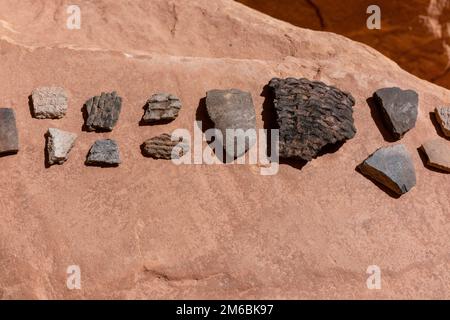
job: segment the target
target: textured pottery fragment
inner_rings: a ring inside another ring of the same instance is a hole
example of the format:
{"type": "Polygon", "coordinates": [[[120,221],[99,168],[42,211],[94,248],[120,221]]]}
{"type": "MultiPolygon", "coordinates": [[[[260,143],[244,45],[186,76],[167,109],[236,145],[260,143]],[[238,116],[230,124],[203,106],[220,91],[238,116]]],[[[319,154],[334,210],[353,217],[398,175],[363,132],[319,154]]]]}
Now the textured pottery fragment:
{"type": "Polygon", "coordinates": [[[155,94],[147,101],[144,115],[142,119],[142,123],[147,124],[152,124],[160,122],[167,122],[172,121],[177,118],[179,112],[182,106],[180,99],[174,95],[165,93],[159,93],[155,94]]]}
{"type": "Polygon", "coordinates": [[[68,158],[69,153],[73,147],[77,138],[77,134],[53,128],[49,128],[47,134],[47,143],[48,165],[63,164],[68,158]]]}
{"type": "Polygon", "coordinates": [[[67,95],[64,89],[60,87],[40,87],[33,90],[32,95],[32,104],[33,108],[32,112],[34,117],[40,119],[59,119],[65,116],[68,108],[68,100],[67,95]]]}
{"type": "Polygon", "coordinates": [[[19,152],[19,148],[18,129],[17,131],[15,112],[13,109],[7,108],[0,108],[0,156],[12,154],[19,152]]]}
{"type": "Polygon", "coordinates": [[[351,94],[342,91],[332,86],[328,86],[322,82],[291,78],[283,79],[275,78],[270,81],[269,86],[272,90],[274,99],[274,105],[277,118],[277,123],[280,131],[279,156],[283,158],[296,158],[309,161],[317,157],[325,146],[338,144],[354,137],[356,133],[353,117],[353,108],[355,101],[351,94]]]}
{"type": "Polygon", "coordinates": [[[211,90],[206,93],[206,106],[208,114],[215,126],[222,134],[223,140],[223,146],[228,157],[233,158],[240,157],[256,143],[256,116],[252,98],[250,93],[235,89],[227,90],[211,90]]]}
{"type": "Polygon", "coordinates": [[[121,163],[118,145],[114,140],[108,139],[103,140],[97,140],[91,148],[87,157],[86,164],[94,166],[116,166],[121,163]]]}
{"type": "Polygon", "coordinates": [[[414,128],[418,115],[418,94],[412,90],[403,90],[397,87],[385,88],[377,90],[374,94],[374,99],[382,114],[385,126],[396,140],[401,139],[405,133],[414,128]]]}
{"type": "Polygon", "coordinates": [[[403,144],[380,148],[360,165],[359,168],[362,173],[388,188],[397,194],[401,195],[407,192],[416,185],[416,176],[413,162],[409,153],[403,144]]]}
{"type": "Polygon", "coordinates": [[[166,160],[174,159],[178,159],[188,152],[188,145],[185,143],[183,143],[183,139],[180,137],[176,137],[173,141],[170,134],[165,133],[147,140],[143,143],[142,148],[142,152],[144,156],[151,157],[155,159],[168,159],[166,160]]]}
{"type": "Polygon", "coordinates": [[[450,172],[450,142],[446,141],[442,139],[436,139],[425,142],[422,146],[422,149],[425,153],[427,157],[427,164],[432,167],[445,171],[450,172]]]}
{"type": "Polygon", "coordinates": [[[110,93],[101,93],[101,95],[93,97],[86,102],[85,104],[87,115],[85,126],[88,131],[112,131],[118,120],[121,111],[122,103],[122,98],[118,96],[116,92],[110,93]]]}

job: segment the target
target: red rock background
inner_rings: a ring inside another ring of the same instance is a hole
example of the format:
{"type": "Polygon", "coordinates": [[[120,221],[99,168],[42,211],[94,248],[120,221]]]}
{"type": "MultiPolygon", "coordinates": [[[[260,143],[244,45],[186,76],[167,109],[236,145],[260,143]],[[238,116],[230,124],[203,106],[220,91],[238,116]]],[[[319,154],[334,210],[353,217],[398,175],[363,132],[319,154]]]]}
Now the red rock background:
{"type": "Polygon", "coordinates": [[[419,0],[401,1],[383,0],[374,2],[369,0],[345,0],[339,1],[323,0],[237,0],[255,9],[300,27],[337,33],[371,46],[398,63],[404,69],[422,78],[450,89],[450,0],[419,0]],[[378,5],[381,10],[381,30],[369,30],[366,26],[366,21],[369,16],[366,12],[368,7],[374,4],[378,5]]]}
{"type": "Polygon", "coordinates": [[[425,168],[416,149],[426,140],[439,136],[429,114],[436,106],[450,103],[450,91],[409,74],[374,49],[338,35],[301,29],[269,17],[230,0],[78,1],[82,14],[81,30],[66,30],[66,1],[26,0],[22,1],[2,0],[0,4],[0,105],[15,108],[17,115],[21,149],[17,155],[0,158],[0,298],[70,299],[245,298],[327,299],[400,298],[450,298],[449,176],[425,168]],[[208,89],[234,87],[251,92],[256,107],[258,128],[263,128],[263,87],[274,76],[284,77],[292,76],[320,80],[351,92],[356,100],[354,116],[358,133],[337,152],[322,156],[303,167],[282,164],[276,176],[261,176],[256,165],[194,165],[176,166],[170,162],[147,159],[140,154],[140,144],[150,137],[179,128],[193,129],[193,120],[206,116],[198,107],[208,89]],[[355,171],[355,167],[378,147],[387,145],[366,101],[377,88],[394,85],[415,90],[421,95],[418,125],[401,140],[411,153],[417,172],[417,187],[395,200],[355,171]],[[91,96],[116,89],[124,99],[123,110],[114,132],[101,134],[82,132],[82,105],[91,96]],[[31,118],[27,97],[35,87],[53,84],[62,86],[70,93],[68,114],[61,120],[39,120],[31,118]],[[168,91],[178,95],[184,104],[178,119],[168,125],[139,127],[144,104],[150,95],[159,91],[168,91]],[[45,133],[50,126],[79,133],[78,141],[65,165],[44,168],[45,133]],[[92,168],[84,165],[86,155],[94,140],[105,137],[112,138],[119,142],[123,163],[117,168],[92,168]],[[382,272],[382,290],[367,290],[368,265],[378,265],[382,272]],[[81,290],[68,290],[66,269],[70,264],[81,267],[81,290]]]}

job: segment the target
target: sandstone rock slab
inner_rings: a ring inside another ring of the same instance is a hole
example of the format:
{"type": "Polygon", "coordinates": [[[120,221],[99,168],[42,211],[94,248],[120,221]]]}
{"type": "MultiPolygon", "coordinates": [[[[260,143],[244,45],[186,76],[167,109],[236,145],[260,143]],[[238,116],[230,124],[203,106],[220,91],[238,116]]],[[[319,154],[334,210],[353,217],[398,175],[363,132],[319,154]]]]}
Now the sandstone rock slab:
{"type": "MultiPolygon", "coordinates": [[[[448,90],[417,79],[371,48],[330,33],[296,28],[227,0],[190,0],[76,1],[92,29],[86,23],[69,38],[61,14],[67,11],[67,2],[40,0],[0,1],[1,19],[20,32],[16,34],[2,27],[0,33],[20,44],[53,48],[30,50],[3,41],[0,67],[5,73],[0,92],[4,100],[20,104],[20,94],[30,83],[55,81],[55,72],[71,81],[70,90],[78,94],[102,87],[115,88],[129,97],[130,115],[123,114],[110,137],[118,142],[125,167],[117,170],[83,169],[75,160],[77,144],[70,154],[69,163],[48,172],[40,168],[43,144],[39,121],[27,116],[24,104],[16,109],[22,153],[24,140],[28,149],[19,156],[0,160],[0,248],[1,252],[0,297],[4,299],[174,299],[301,299],[450,299],[448,258],[450,238],[447,221],[450,193],[444,192],[449,176],[429,173],[421,164],[416,167],[421,187],[395,202],[352,170],[352,165],[358,155],[366,155],[368,146],[382,146],[384,142],[363,103],[372,92],[386,85],[386,78],[404,88],[414,87],[426,100],[420,113],[421,133],[434,134],[428,115],[435,107],[450,103],[448,90]],[[284,164],[275,176],[262,177],[254,166],[194,165],[177,166],[142,158],[138,145],[148,138],[170,131],[136,127],[150,87],[174,88],[183,94],[183,108],[175,123],[177,128],[191,128],[200,95],[212,88],[237,87],[252,93],[259,122],[263,109],[262,86],[269,76],[293,74],[332,83],[339,88],[347,88],[361,105],[353,108],[357,136],[334,155],[319,158],[300,172],[284,164]],[[369,264],[381,265],[383,282],[382,290],[367,290],[365,272],[369,264]],[[67,290],[64,274],[69,263],[81,266],[82,290],[67,290]],[[103,50],[72,50],[65,48],[70,43],[71,48],[98,48],[103,50]],[[116,130],[123,126],[130,130],[116,130]]],[[[404,142],[412,152],[425,141],[422,134],[411,134],[404,142]]],[[[69,117],[71,105],[64,121],[66,128],[78,128],[81,117],[69,117]]],[[[76,142],[80,147],[103,137],[84,133],[76,142]]],[[[352,15],[362,17],[361,28],[365,28],[367,5],[352,15]]],[[[382,30],[369,30],[379,41],[378,32],[394,33],[383,26],[382,30]]],[[[333,1],[337,5],[347,7],[347,1],[333,1]]],[[[382,19],[386,16],[383,0],[382,19]]]]}
{"type": "Polygon", "coordinates": [[[238,89],[220,90],[209,90],[206,95],[206,106],[209,117],[214,123],[216,128],[222,133],[223,139],[223,146],[228,157],[231,158],[239,157],[254,145],[256,141],[256,116],[252,98],[250,93],[242,91],[238,89]],[[227,134],[227,130],[237,130],[232,134],[227,134]]]}
{"type": "Polygon", "coordinates": [[[343,142],[354,137],[356,130],[353,119],[353,108],[355,101],[351,95],[336,88],[317,81],[312,81],[303,78],[299,79],[291,78],[283,79],[275,78],[270,81],[269,86],[273,90],[275,111],[280,132],[279,155],[283,158],[297,158],[308,161],[318,156],[320,152],[325,146],[343,142]]]}
{"type": "Polygon", "coordinates": [[[68,158],[69,153],[73,147],[77,138],[77,134],[53,128],[49,128],[47,134],[47,143],[48,165],[63,164],[68,158]]]}
{"type": "Polygon", "coordinates": [[[0,108],[0,155],[6,155],[16,153],[19,151],[19,145],[18,132],[16,124],[16,119],[14,110],[9,108],[0,108]]]}
{"type": "Polygon", "coordinates": [[[380,148],[361,164],[359,168],[362,173],[388,188],[399,195],[406,193],[413,187],[416,185],[416,177],[414,165],[410,155],[405,146],[401,144],[392,146],[380,148]]]}
{"type": "Polygon", "coordinates": [[[173,120],[177,118],[180,110],[182,106],[180,99],[176,96],[171,94],[165,93],[154,94],[146,103],[146,109],[144,115],[142,119],[142,123],[147,124],[152,124],[160,122],[168,122],[173,120]]]}
{"type": "Polygon", "coordinates": [[[97,140],[91,148],[87,157],[86,164],[93,166],[118,166],[121,162],[118,144],[114,140],[108,139],[102,140],[97,140]]]}
{"type": "Polygon", "coordinates": [[[87,115],[85,126],[88,131],[112,131],[118,120],[121,111],[122,103],[122,98],[114,91],[110,93],[106,93],[102,92],[100,96],[95,96],[88,100],[85,104],[87,115]]]}
{"type": "Polygon", "coordinates": [[[450,142],[446,141],[442,139],[435,139],[426,142],[422,145],[422,149],[425,153],[427,157],[427,162],[429,166],[445,171],[450,172],[450,142]]]}
{"type": "Polygon", "coordinates": [[[441,108],[436,108],[435,111],[436,118],[441,127],[442,130],[445,136],[450,137],[450,107],[439,107],[441,108]]]}
{"type": "Polygon", "coordinates": [[[144,156],[151,157],[155,159],[165,159],[169,160],[174,159],[178,159],[188,152],[188,145],[183,143],[183,139],[181,137],[173,140],[170,134],[165,133],[147,140],[143,143],[142,148],[142,152],[144,156]]]}
{"type": "Polygon", "coordinates": [[[385,126],[396,140],[401,139],[405,133],[414,128],[418,115],[418,94],[412,90],[403,90],[397,87],[393,87],[391,88],[383,88],[376,91],[373,96],[382,114],[385,126]]]}
{"type": "Polygon", "coordinates": [[[66,93],[64,89],[60,87],[56,87],[42,87],[34,89],[32,93],[32,104],[33,108],[32,112],[34,117],[38,119],[59,119],[65,116],[68,108],[68,98],[66,93]]]}

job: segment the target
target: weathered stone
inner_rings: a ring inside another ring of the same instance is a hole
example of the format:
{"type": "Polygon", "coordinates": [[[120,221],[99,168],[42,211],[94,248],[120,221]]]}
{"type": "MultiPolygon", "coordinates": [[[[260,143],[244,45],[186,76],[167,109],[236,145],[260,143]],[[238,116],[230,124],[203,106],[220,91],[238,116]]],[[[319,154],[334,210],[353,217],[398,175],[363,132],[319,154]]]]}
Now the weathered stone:
{"type": "Polygon", "coordinates": [[[231,158],[239,157],[254,145],[256,141],[256,116],[252,98],[250,93],[235,89],[227,90],[211,90],[206,93],[206,106],[209,117],[213,121],[216,128],[222,133],[223,139],[223,146],[228,157],[231,158]],[[230,129],[235,130],[231,135],[230,129]]]}
{"type": "Polygon", "coordinates": [[[18,135],[18,131],[16,126],[16,122],[15,113],[13,109],[7,108],[0,108],[0,156],[10,154],[17,153],[19,149],[18,135]]]}
{"type": "Polygon", "coordinates": [[[385,125],[395,139],[401,139],[403,135],[414,127],[418,116],[418,94],[412,90],[403,90],[397,87],[385,88],[377,90],[374,94],[374,98],[382,114],[385,125]]]}
{"type": "Polygon", "coordinates": [[[382,148],[379,149],[367,159],[359,166],[361,172],[365,175],[371,178],[385,186],[397,194],[401,195],[409,191],[416,183],[416,177],[413,162],[408,151],[403,144],[396,145],[382,148]]]}
{"type": "Polygon", "coordinates": [[[145,124],[149,124],[156,123],[161,121],[166,122],[171,121],[177,118],[179,112],[182,106],[180,99],[174,95],[165,93],[159,93],[155,94],[147,101],[146,108],[142,121],[145,124]]]}
{"type": "Polygon", "coordinates": [[[442,130],[445,135],[445,136],[450,137],[450,107],[442,107],[440,108],[436,108],[435,111],[436,118],[441,127],[442,130]]]}
{"type": "Polygon", "coordinates": [[[170,134],[165,133],[147,140],[143,143],[142,147],[142,152],[144,156],[151,157],[157,159],[165,159],[169,160],[174,159],[178,159],[188,152],[188,144],[184,143],[182,137],[176,137],[173,142],[170,134]]]}
{"type": "Polygon", "coordinates": [[[40,119],[59,119],[65,116],[68,108],[68,100],[67,95],[64,89],[59,87],[41,87],[36,89],[32,91],[33,117],[40,119]]]}
{"type": "Polygon", "coordinates": [[[104,93],[102,92],[100,96],[95,96],[88,100],[85,104],[87,115],[85,126],[88,131],[112,131],[118,120],[121,110],[122,103],[122,99],[115,91],[111,93],[104,93]]]}
{"type": "Polygon", "coordinates": [[[103,140],[97,140],[91,148],[88,155],[86,162],[87,165],[100,166],[116,166],[121,163],[118,145],[114,140],[108,139],[103,140]]]}
{"type": "Polygon", "coordinates": [[[428,159],[427,160],[428,165],[444,171],[450,172],[450,143],[442,139],[435,139],[427,142],[422,145],[422,148],[426,155],[428,159]]]}
{"type": "Polygon", "coordinates": [[[303,79],[290,78],[284,79],[275,78],[270,81],[269,86],[273,90],[274,100],[274,105],[277,116],[277,121],[280,131],[279,156],[283,158],[298,158],[309,161],[318,156],[321,150],[326,146],[344,142],[354,137],[356,130],[353,120],[353,108],[355,101],[351,95],[336,88],[320,82],[303,79]]]}
{"type": "Polygon", "coordinates": [[[51,165],[58,164],[62,164],[68,159],[68,155],[74,145],[77,138],[77,134],[53,128],[49,128],[47,134],[47,144],[48,164],[51,165]]]}

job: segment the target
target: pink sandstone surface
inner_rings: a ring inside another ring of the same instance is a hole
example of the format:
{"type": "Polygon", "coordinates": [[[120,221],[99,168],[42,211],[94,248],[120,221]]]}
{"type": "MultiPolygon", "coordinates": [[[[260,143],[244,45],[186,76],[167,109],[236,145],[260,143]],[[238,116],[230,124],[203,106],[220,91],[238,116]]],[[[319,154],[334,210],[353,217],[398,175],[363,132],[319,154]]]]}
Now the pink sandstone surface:
{"type": "Polygon", "coordinates": [[[66,25],[68,1],[6,0],[0,3],[0,97],[1,105],[14,108],[17,115],[21,149],[17,155],[0,158],[0,297],[4,299],[22,298],[41,299],[171,299],[216,299],[281,299],[450,298],[450,211],[448,207],[450,191],[448,176],[426,169],[416,149],[437,134],[429,115],[435,107],[450,103],[450,92],[403,71],[398,65],[371,48],[338,35],[301,29],[269,17],[230,0],[78,1],[82,15],[81,30],[67,30],[66,25]],[[255,104],[258,128],[262,128],[263,87],[271,78],[290,76],[320,80],[351,92],[356,99],[354,114],[357,135],[335,153],[326,154],[300,169],[282,163],[278,175],[261,176],[257,165],[175,165],[169,161],[146,159],[141,154],[139,146],[145,139],[179,128],[192,130],[200,99],[211,89],[233,87],[251,92],[255,104]],[[402,139],[412,155],[417,173],[417,186],[399,199],[394,199],[355,171],[355,167],[377,148],[388,144],[373,119],[366,100],[377,88],[395,86],[416,90],[421,97],[417,126],[402,139]],[[123,98],[123,108],[118,124],[111,133],[88,133],[81,130],[83,122],[81,107],[89,97],[115,89],[123,98]],[[49,85],[63,86],[70,96],[67,116],[60,120],[38,120],[31,117],[27,98],[34,88],[49,85]],[[152,94],[161,91],[176,94],[184,102],[179,117],[169,124],[161,126],[138,126],[145,102],[152,94]],[[79,137],[68,161],[62,166],[44,167],[44,134],[50,126],[76,133],[79,137]],[[83,165],[92,142],[101,138],[112,138],[120,144],[122,163],[118,168],[94,168],[83,165]],[[382,272],[382,290],[369,290],[366,285],[368,265],[378,265],[382,272]],[[81,290],[68,290],[66,269],[70,264],[81,267],[81,290]]]}

